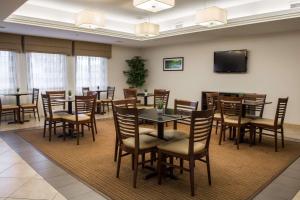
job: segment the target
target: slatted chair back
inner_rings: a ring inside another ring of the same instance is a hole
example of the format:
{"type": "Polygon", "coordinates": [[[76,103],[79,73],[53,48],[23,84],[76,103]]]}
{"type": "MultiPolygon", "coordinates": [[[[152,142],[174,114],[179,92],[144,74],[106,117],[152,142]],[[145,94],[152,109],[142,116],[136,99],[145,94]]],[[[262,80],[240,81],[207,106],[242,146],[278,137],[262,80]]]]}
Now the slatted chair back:
{"type": "Polygon", "coordinates": [[[107,99],[114,100],[115,87],[109,86],[107,88],[107,99]]]}
{"type": "Polygon", "coordinates": [[[275,124],[273,125],[277,127],[278,125],[283,126],[285,118],[287,106],[288,100],[290,98],[286,97],[288,98],[279,98],[278,100],[276,112],[274,123],[275,124]]]}
{"type": "Polygon", "coordinates": [[[97,96],[97,92],[93,91],[87,91],[86,96],[97,96]]]}
{"type": "Polygon", "coordinates": [[[168,104],[170,91],[162,89],[155,89],[154,92],[154,107],[156,108],[159,103],[159,102],[163,102],[165,110],[168,106],[168,104]]]}
{"type": "Polygon", "coordinates": [[[137,89],[133,88],[126,88],[124,89],[123,90],[124,94],[124,98],[126,99],[133,98],[137,99],[137,89]]]}
{"type": "Polygon", "coordinates": [[[238,120],[238,124],[240,124],[242,116],[243,109],[243,105],[242,104],[243,98],[241,97],[227,97],[223,96],[225,97],[221,97],[219,102],[221,110],[221,114],[222,122],[224,123],[225,116],[235,118],[238,120]]]}
{"type": "Polygon", "coordinates": [[[191,115],[190,135],[189,140],[189,155],[190,155],[194,154],[194,147],[195,143],[202,143],[205,145],[205,149],[208,150],[210,142],[212,126],[213,124],[213,116],[214,114],[212,110],[207,110],[203,111],[193,111],[191,115]]]}
{"type": "Polygon", "coordinates": [[[133,137],[135,138],[135,146],[136,148],[139,147],[139,134],[138,115],[138,109],[136,108],[131,108],[117,107],[116,105],[115,109],[116,119],[116,128],[117,128],[116,132],[118,135],[119,140],[121,145],[122,144],[124,139],[125,139],[133,137]]]}
{"type": "MultiPolygon", "coordinates": [[[[192,113],[192,111],[196,111],[198,107],[198,102],[193,101],[181,100],[175,99],[174,106],[174,110],[175,114],[182,115],[191,115],[192,113]]],[[[186,125],[190,125],[192,119],[188,118],[187,119],[177,120],[177,123],[185,124],[186,125]]]]}
{"type": "Polygon", "coordinates": [[[66,92],[64,91],[46,91],[46,94],[49,95],[49,96],[51,100],[51,104],[52,108],[57,107],[63,107],[61,108],[65,109],[65,102],[53,101],[53,99],[66,99],[66,92]]]}
{"type": "Polygon", "coordinates": [[[32,97],[32,104],[36,104],[34,105],[38,106],[39,94],[39,89],[35,88],[33,88],[32,97]]]}
{"type": "Polygon", "coordinates": [[[76,120],[78,123],[78,116],[81,114],[89,114],[91,121],[94,118],[96,102],[96,95],[93,95],[89,96],[75,96],[75,110],[76,120]]]}
{"type": "Polygon", "coordinates": [[[90,88],[88,87],[82,87],[82,95],[85,96],[88,94],[86,93],[90,91],[90,88]]]}
{"type": "Polygon", "coordinates": [[[41,96],[42,98],[42,102],[45,119],[46,118],[52,119],[53,115],[51,101],[50,96],[46,94],[42,94],[41,96]]]}
{"type": "Polygon", "coordinates": [[[263,117],[263,115],[266,99],[266,94],[245,94],[243,98],[244,98],[245,101],[249,100],[252,101],[257,101],[262,103],[258,105],[245,105],[245,112],[246,116],[257,116],[261,118],[263,117]]]}
{"type": "Polygon", "coordinates": [[[207,108],[209,110],[219,111],[220,108],[218,106],[219,93],[215,92],[211,92],[213,93],[208,93],[206,94],[207,108]]]}

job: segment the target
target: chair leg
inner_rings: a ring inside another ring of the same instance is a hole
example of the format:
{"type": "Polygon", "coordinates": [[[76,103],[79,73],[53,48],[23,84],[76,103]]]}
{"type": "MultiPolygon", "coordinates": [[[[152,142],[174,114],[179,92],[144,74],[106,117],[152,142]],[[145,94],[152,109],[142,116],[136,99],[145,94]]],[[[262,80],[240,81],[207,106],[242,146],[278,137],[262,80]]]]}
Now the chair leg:
{"type": "Polygon", "coordinates": [[[95,128],[93,123],[93,121],[91,125],[92,131],[93,142],[95,142],[95,132],[94,128],[95,128]]]}
{"type": "Polygon", "coordinates": [[[222,139],[223,134],[225,134],[224,131],[225,133],[224,127],[225,126],[221,125],[221,132],[219,138],[219,145],[221,145],[222,139]]]}
{"type": "Polygon", "coordinates": [[[94,123],[93,121],[94,125],[94,126],[96,134],[98,134],[96,120],[95,115],[93,119],[94,123]]]}
{"type": "Polygon", "coordinates": [[[50,120],[49,125],[49,143],[51,141],[51,137],[52,127],[52,122],[50,120]]]}
{"type": "Polygon", "coordinates": [[[119,178],[120,167],[121,163],[122,151],[121,147],[119,146],[118,158],[117,161],[118,159],[117,164],[117,172],[116,177],[119,178]]]}
{"type": "Polygon", "coordinates": [[[286,147],[285,146],[284,141],[284,130],[282,126],[281,129],[281,136],[282,144],[282,148],[286,147]]]}
{"type": "Polygon", "coordinates": [[[45,119],[44,124],[43,136],[45,139],[46,131],[46,127],[47,123],[45,119]]]}
{"type": "Polygon", "coordinates": [[[142,168],[145,168],[145,153],[143,153],[142,156],[142,168]]]}
{"type": "Polygon", "coordinates": [[[236,139],[237,149],[239,150],[240,137],[241,129],[239,126],[238,129],[236,139]]]}
{"type": "Polygon", "coordinates": [[[133,154],[131,154],[132,168],[133,171],[134,169],[134,159],[135,155],[133,154]]]}
{"type": "Polygon", "coordinates": [[[21,109],[22,113],[22,118],[24,122],[25,120],[25,110],[23,109],[21,109]]]}
{"type": "Polygon", "coordinates": [[[36,120],[36,115],[34,107],[32,111],[34,115],[34,117],[36,120]]]}
{"type": "Polygon", "coordinates": [[[277,141],[277,129],[274,129],[275,139],[275,152],[279,151],[278,150],[277,141]]]}
{"type": "Polygon", "coordinates": [[[57,122],[54,122],[54,135],[56,135],[56,132],[57,122]]]}
{"type": "Polygon", "coordinates": [[[37,106],[36,110],[38,118],[39,122],[40,120],[39,110],[37,106]]]}
{"type": "Polygon", "coordinates": [[[63,137],[65,138],[63,138],[65,142],[66,138],[66,126],[65,128],[66,124],[67,123],[63,122],[63,137]]]}
{"type": "Polygon", "coordinates": [[[139,157],[136,153],[135,155],[134,162],[134,175],[133,180],[134,178],[133,183],[133,187],[136,188],[137,180],[138,166],[138,161],[139,157]]]}
{"type": "Polygon", "coordinates": [[[162,181],[162,163],[161,165],[162,159],[162,153],[160,152],[158,152],[158,160],[157,164],[158,176],[158,184],[161,185],[162,181]]]}
{"type": "Polygon", "coordinates": [[[180,174],[183,174],[183,166],[184,162],[182,158],[180,158],[180,174]]]}
{"type": "MultiPolygon", "coordinates": [[[[170,164],[173,165],[174,163],[174,158],[172,155],[170,158],[170,164]]],[[[173,173],[174,169],[173,167],[170,167],[170,173],[171,177],[173,177],[173,173]]]]}
{"type": "Polygon", "coordinates": [[[194,191],[194,168],[195,162],[193,158],[191,159],[190,160],[190,165],[189,163],[190,173],[190,182],[191,192],[191,196],[194,196],[195,192],[194,191]]]}
{"type": "Polygon", "coordinates": [[[209,154],[207,151],[206,158],[207,169],[208,179],[209,185],[211,185],[211,178],[210,165],[209,154]]]}
{"type": "Polygon", "coordinates": [[[259,128],[259,143],[263,142],[262,141],[262,133],[263,129],[261,128],[259,128]]]}
{"type": "Polygon", "coordinates": [[[218,134],[219,121],[217,119],[216,124],[215,134],[218,134]]]}
{"type": "Polygon", "coordinates": [[[77,145],[79,145],[79,134],[80,136],[79,129],[80,131],[79,127],[79,124],[76,125],[77,133],[77,145]]]}
{"type": "Polygon", "coordinates": [[[117,135],[115,141],[115,146],[114,159],[115,163],[117,161],[118,151],[118,142],[117,135]]]}

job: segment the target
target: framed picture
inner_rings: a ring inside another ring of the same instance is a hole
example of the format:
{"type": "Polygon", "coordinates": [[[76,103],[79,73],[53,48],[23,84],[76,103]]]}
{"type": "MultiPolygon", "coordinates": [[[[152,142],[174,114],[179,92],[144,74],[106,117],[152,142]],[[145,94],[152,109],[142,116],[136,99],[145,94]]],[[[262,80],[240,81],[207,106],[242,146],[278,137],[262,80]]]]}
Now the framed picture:
{"type": "Polygon", "coordinates": [[[176,57],[172,58],[164,58],[163,61],[163,71],[183,71],[184,67],[184,58],[182,57],[176,57]]]}

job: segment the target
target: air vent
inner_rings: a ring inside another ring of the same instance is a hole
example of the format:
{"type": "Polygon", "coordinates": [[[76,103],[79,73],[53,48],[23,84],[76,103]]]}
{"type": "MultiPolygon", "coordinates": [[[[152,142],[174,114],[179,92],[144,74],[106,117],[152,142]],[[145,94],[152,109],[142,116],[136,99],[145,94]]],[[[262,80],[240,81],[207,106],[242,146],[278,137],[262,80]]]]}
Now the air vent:
{"type": "Polygon", "coordinates": [[[290,3],[290,8],[300,8],[300,3],[292,3],[291,5],[290,3]]]}

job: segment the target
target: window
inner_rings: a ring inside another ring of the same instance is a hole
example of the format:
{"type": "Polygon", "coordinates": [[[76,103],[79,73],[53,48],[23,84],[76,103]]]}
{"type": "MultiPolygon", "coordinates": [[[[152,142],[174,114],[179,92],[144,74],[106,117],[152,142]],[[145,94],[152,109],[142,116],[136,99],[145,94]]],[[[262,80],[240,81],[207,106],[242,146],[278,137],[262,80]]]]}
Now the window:
{"type": "Polygon", "coordinates": [[[106,89],[107,87],[107,59],[105,58],[99,57],[77,56],[76,57],[76,88],[77,94],[81,94],[82,87],[90,87],[91,90],[97,89],[98,86],[99,88],[100,89],[106,89]]]}
{"type": "Polygon", "coordinates": [[[11,92],[16,90],[17,84],[17,76],[16,67],[17,53],[8,51],[0,51],[0,92],[2,93],[6,93],[11,92]]]}
{"type": "Polygon", "coordinates": [[[42,91],[51,90],[66,90],[67,74],[67,69],[66,71],[67,63],[67,59],[66,55],[57,54],[37,53],[27,53],[26,56],[28,68],[28,87],[30,91],[33,88],[38,88],[42,91]]]}

